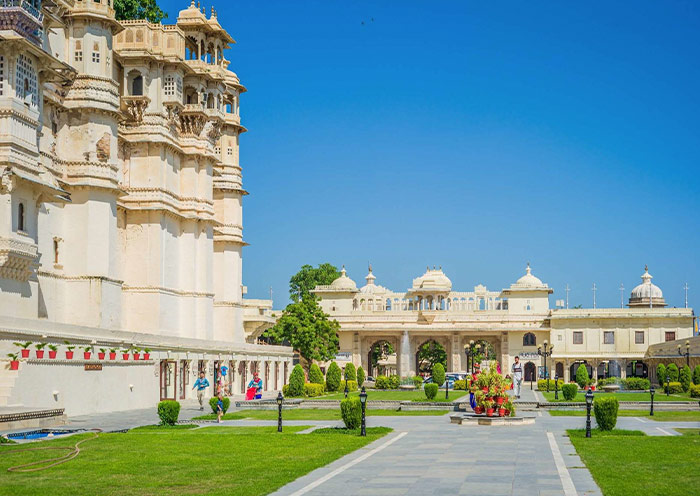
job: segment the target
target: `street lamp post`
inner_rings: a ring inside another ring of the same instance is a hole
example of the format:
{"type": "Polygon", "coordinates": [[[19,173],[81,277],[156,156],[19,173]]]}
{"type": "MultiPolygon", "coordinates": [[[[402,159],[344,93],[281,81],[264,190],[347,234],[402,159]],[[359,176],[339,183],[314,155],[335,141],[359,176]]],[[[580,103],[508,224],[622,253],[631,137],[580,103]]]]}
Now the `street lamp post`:
{"type": "Polygon", "coordinates": [[[547,357],[552,355],[553,345],[550,345],[548,351],[548,342],[546,339],[544,342],[544,349],[543,351],[542,346],[538,346],[538,351],[537,349],[537,354],[544,357],[544,374],[547,388],[547,392],[549,392],[549,381],[547,367],[547,357]]]}
{"type": "Polygon", "coordinates": [[[445,376],[445,399],[448,400],[449,398],[449,381],[447,376],[445,376]]]}
{"type": "Polygon", "coordinates": [[[344,369],[345,377],[345,387],[344,391],[345,399],[347,399],[349,390],[348,389],[348,375],[346,369],[344,369]]]}
{"type": "Polygon", "coordinates": [[[558,375],[555,374],[555,400],[557,400],[559,399],[558,394],[558,375]]]}
{"type": "Polygon", "coordinates": [[[670,376],[667,372],[666,383],[666,393],[667,397],[670,396],[670,376]]]}
{"type": "Polygon", "coordinates": [[[586,403],[587,414],[586,415],[586,432],[585,437],[590,439],[591,435],[591,408],[593,401],[593,392],[589,389],[586,393],[585,397],[586,403]]]}
{"type": "Polygon", "coordinates": [[[653,416],[654,414],[654,398],[655,390],[652,385],[650,388],[651,405],[650,406],[650,414],[648,415],[653,416]]]}
{"type": "Polygon", "coordinates": [[[681,352],[681,346],[679,343],[678,347],[678,351],[679,355],[687,357],[686,358],[686,364],[689,368],[690,364],[690,360],[689,362],[690,354],[690,344],[688,340],[686,340],[685,345],[686,349],[685,353],[681,352]]]}
{"type": "Polygon", "coordinates": [[[278,409],[278,427],[277,431],[282,433],[282,409],[283,399],[284,399],[281,392],[279,392],[278,395],[277,399],[278,409]]]}
{"type": "Polygon", "coordinates": [[[366,420],[365,413],[367,397],[367,394],[363,385],[361,392],[359,396],[361,405],[361,413],[362,411],[361,420],[361,436],[366,436],[366,420]]]}

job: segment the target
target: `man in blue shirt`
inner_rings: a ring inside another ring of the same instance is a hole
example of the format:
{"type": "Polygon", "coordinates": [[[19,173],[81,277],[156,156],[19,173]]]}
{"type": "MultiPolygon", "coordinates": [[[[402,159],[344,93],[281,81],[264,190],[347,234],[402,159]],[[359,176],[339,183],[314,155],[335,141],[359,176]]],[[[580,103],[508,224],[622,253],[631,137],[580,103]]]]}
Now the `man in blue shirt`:
{"type": "Polygon", "coordinates": [[[205,371],[200,371],[200,377],[196,380],[194,384],[193,389],[197,388],[197,396],[200,406],[200,410],[204,410],[203,403],[204,405],[204,395],[206,388],[210,386],[208,381],[205,376],[205,371]]]}

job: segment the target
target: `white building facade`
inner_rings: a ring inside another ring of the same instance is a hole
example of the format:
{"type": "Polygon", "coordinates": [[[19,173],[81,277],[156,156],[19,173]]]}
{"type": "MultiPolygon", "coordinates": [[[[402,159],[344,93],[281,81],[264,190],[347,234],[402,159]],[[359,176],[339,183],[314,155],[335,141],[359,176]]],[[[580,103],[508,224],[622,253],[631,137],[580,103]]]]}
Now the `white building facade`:
{"type": "Polygon", "coordinates": [[[247,130],[241,124],[239,99],[245,90],[223,54],[235,41],[220,25],[213,9],[210,17],[192,3],[171,26],[142,21],[116,22],[110,0],[60,0],[48,3],[10,1],[0,4],[0,350],[0,406],[65,408],[67,415],[153,406],[160,399],[185,399],[192,396],[191,388],[198,371],[205,371],[212,383],[221,379],[229,393],[242,393],[254,370],[261,373],[267,390],[281,389],[291,371],[292,351],[286,347],[255,345],[255,337],[274,323],[269,300],[245,300],[242,282],[242,201],[245,194],[239,157],[239,136],[247,130]],[[16,371],[10,370],[6,354],[19,352],[13,342],[31,342],[29,355],[16,371]],[[66,359],[67,346],[85,347],[91,359],[78,348],[73,359],[66,359]],[[58,347],[56,358],[48,359],[49,345],[58,347]],[[116,359],[109,359],[109,350],[119,350],[116,359]],[[143,349],[151,349],[148,361],[143,359],[143,349]],[[120,350],[132,349],[127,361],[120,350]],[[142,350],[134,362],[133,349],[142,350]]]}

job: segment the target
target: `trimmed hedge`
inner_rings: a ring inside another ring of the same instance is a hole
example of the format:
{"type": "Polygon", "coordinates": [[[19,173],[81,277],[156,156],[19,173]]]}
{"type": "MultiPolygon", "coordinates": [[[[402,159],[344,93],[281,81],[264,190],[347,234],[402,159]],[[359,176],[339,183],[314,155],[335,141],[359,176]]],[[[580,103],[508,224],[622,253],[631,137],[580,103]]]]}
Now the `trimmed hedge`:
{"type": "Polygon", "coordinates": [[[574,400],[578,391],[578,385],[574,383],[570,383],[568,384],[564,384],[561,389],[565,400],[570,401],[574,400]]]}
{"type": "Polygon", "coordinates": [[[330,392],[337,392],[340,387],[342,372],[340,368],[335,361],[330,364],[330,365],[326,374],[326,390],[330,392]]]}
{"type": "MultiPolygon", "coordinates": [[[[214,397],[209,400],[209,404],[211,408],[213,413],[216,414],[218,413],[217,409],[218,397],[214,397]]],[[[223,405],[223,413],[225,414],[229,408],[230,406],[230,399],[227,397],[223,397],[222,401],[223,405]]]]}
{"type": "Polygon", "coordinates": [[[454,380],[453,386],[454,390],[466,390],[466,380],[456,380],[455,382],[454,380]]]}
{"type": "MultiPolygon", "coordinates": [[[[554,391],[555,386],[555,382],[553,379],[543,380],[545,379],[541,379],[537,381],[537,386],[538,390],[543,391],[547,389],[547,382],[549,382],[549,387],[550,391],[554,391]]],[[[559,379],[558,382],[558,386],[561,390],[561,388],[564,383],[563,379],[559,379]]]]}
{"type": "Polygon", "coordinates": [[[389,389],[389,378],[386,376],[381,375],[376,378],[375,383],[375,388],[378,389],[389,389]]]}
{"type": "Polygon", "coordinates": [[[323,395],[324,391],[324,385],[315,383],[304,383],[304,396],[309,397],[315,397],[323,395]]]}
{"type": "Polygon", "coordinates": [[[400,377],[397,375],[391,375],[389,378],[389,385],[390,389],[398,389],[400,385],[400,377]]]}
{"type": "Polygon", "coordinates": [[[614,384],[619,386],[622,382],[621,378],[617,377],[610,377],[603,379],[599,379],[596,384],[598,388],[600,388],[604,386],[614,384]]]}
{"type": "Polygon", "coordinates": [[[693,373],[693,377],[692,380],[695,385],[700,385],[700,365],[697,365],[694,369],[693,373]]]}
{"type": "Polygon", "coordinates": [[[668,392],[671,394],[678,394],[682,392],[682,387],[680,382],[671,382],[668,384],[668,388],[665,383],[664,386],[664,392],[668,392]]]}
{"type": "Polygon", "coordinates": [[[595,398],[593,405],[595,417],[599,429],[605,431],[609,431],[615,428],[617,419],[619,404],[618,400],[616,398],[606,397],[595,398]]]}
{"type": "Polygon", "coordinates": [[[590,380],[586,366],[581,363],[576,371],[575,380],[579,387],[583,389],[587,386],[590,380]]]}
{"type": "Polygon", "coordinates": [[[289,384],[286,393],[283,393],[287,396],[294,397],[300,397],[304,395],[304,387],[305,379],[304,372],[300,364],[294,365],[294,367],[290,375],[289,384]]]}
{"type": "Polygon", "coordinates": [[[440,363],[436,363],[433,367],[432,373],[433,383],[439,386],[443,385],[446,379],[445,371],[444,366],[440,363]]]}
{"type": "Polygon", "coordinates": [[[340,404],[342,418],[347,429],[352,429],[350,430],[358,429],[361,425],[361,403],[358,397],[343,399],[340,404]]]}
{"type": "Polygon", "coordinates": [[[416,375],[417,376],[413,376],[412,379],[415,388],[416,387],[418,389],[422,386],[423,380],[424,379],[420,376],[416,375]]]}
{"type": "Polygon", "coordinates": [[[695,398],[700,398],[700,384],[696,385],[691,385],[689,389],[690,393],[690,397],[695,398]]]}
{"type": "Polygon", "coordinates": [[[360,366],[357,370],[357,379],[358,387],[362,387],[363,383],[365,382],[366,376],[364,369],[360,366]]]}
{"type": "Polygon", "coordinates": [[[348,363],[345,367],[343,379],[347,378],[350,381],[357,381],[357,375],[356,370],[354,364],[350,363],[348,363]]]}
{"type": "Polygon", "coordinates": [[[670,382],[679,382],[679,370],[676,364],[672,363],[667,366],[667,374],[670,378],[670,382]]]}
{"type": "Polygon", "coordinates": [[[660,385],[663,385],[666,381],[667,370],[665,365],[663,363],[659,363],[657,366],[657,380],[660,385]]]}
{"type": "Polygon", "coordinates": [[[680,372],[679,377],[679,381],[684,392],[688,391],[691,383],[692,377],[692,373],[690,368],[688,365],[684,365],[680,372]]]}
{"type": "Polygon", "coordinates": [[[323,385],[325,388],[325,379],[323,373],[318,365],[314,363],[311,366],[309,372],[309,382],[311,383],[323,385]]]}
{"type": "Polygon", "coordinates": [[[632,390],[648,390],[650,387],[650,383],[649,379],[632,377],[624,380],[623,383],[625,389],[632,390]]]}
{"type": "Polygon", "coordinates": [[[438,392],[438,385],[434,383],[427,383],[429,384],[425,384],[424,389],[425,394],[427,398],[427,399],[431,400],[435,398],[438,392]]]}
{"type": "Polygon", "coordinates": [[[160,425],[166,425],[171,426],[176,424],[178,420],[180,410],[180,406],[179,402],[171,400],[165,400],[158,403],[157,409],[158,415],[160,419],[160,425]]]}

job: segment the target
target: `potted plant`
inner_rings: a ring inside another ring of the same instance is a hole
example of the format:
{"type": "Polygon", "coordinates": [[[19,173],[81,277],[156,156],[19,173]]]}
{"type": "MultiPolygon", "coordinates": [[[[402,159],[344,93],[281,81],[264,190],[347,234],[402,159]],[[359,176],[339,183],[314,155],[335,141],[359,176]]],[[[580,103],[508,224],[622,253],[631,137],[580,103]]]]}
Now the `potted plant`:
{"type": "Polygon", "coordinates": [[[496,403],[499,407],[503,405],[504,402],[507,398],[507,393],[504,391],[500,391],[497,396],[495,396],[496,403]]]}
{"type": "Polygon", "coordinates": [[[67,351],[65,352],[66,354],[66,359],[72,359],[73,357],[74,352],[72,351],[77,347],[74,345],[69,345],[71,344],[67,341],[64,341],[64,342],[67,346],[66,345],[67,351]]]}
{"type": "Polygon", "coordinates": [[[129,355],[130,349],[122,349],[121,351],[123,358],[123,360],[127,360],[129,359],[129,355]]]}
{"type": "Polygon", "coordinates": [[[58,346],[53,344],[49,344],[48,346],[49,350],[49,358],[51,359],[55,359],[57,355],[58,346]]]}
{"type": "Polygon", "coordinates": [[[11,354],[6,355],[11,358],[10,365],[10,370],[18,370],[19,366],[19,356],[16,354],[9,353],[11,354]]]}
{"type": "Polygon", "coordinates": [[[133,359],[136,360],[134,361],[139,360],[140,356],[141,349],[137,347],[133,349],[133,359]]]}
{"type": "Polygon", "coordinates": [[[105,359],[106,351],[108,351],[104,348],[100,348],[98,354],[98,359],[103,360],[105,359]]]}
{"type": "Polygon", "coordinates": [[[92,348],[92,346],[85,346],[80,348],[83,350],[84,359],[86,360],[90,360],[91,356],[92,348]]]}
{"type": "Polygon", "coordinates": [[[18,342],[14,342],[15,345],[20,347],[21,349],[21,357],[24,358],[28,358],[29,356],[30,350],[28,349],[32,342],[24,342],[22,343],[18,342]]]}
{"type": "Polygon", "coordinates": [[[145,360],[149,360],[150,358],[150,352],[151,350],[147,348],[146,348],[142,351],[144,351],[144,355],[143,359],[145,360]]]}
{"type": "Polygon", "coordinates": [[[42,359],[44,355],[44,348],[46,347],[47,343],[44,342],[35,344],[36,351],[36,355],[37,359],[42,359]]]}
{"type": "Polygon", "coordinates": [[[109,359],[111,360],[115,360],[118,349],[116,348],[110,348],[109,351],[109,359]]]}
{"type": "Polygon", "coordinates": [[[486,413],[488,417],[492,417],[494,414],[495,409],[494,408],[494,401],[492,400],[487,400],[489,399],[485,400],[485,405],[486,413]]]}

